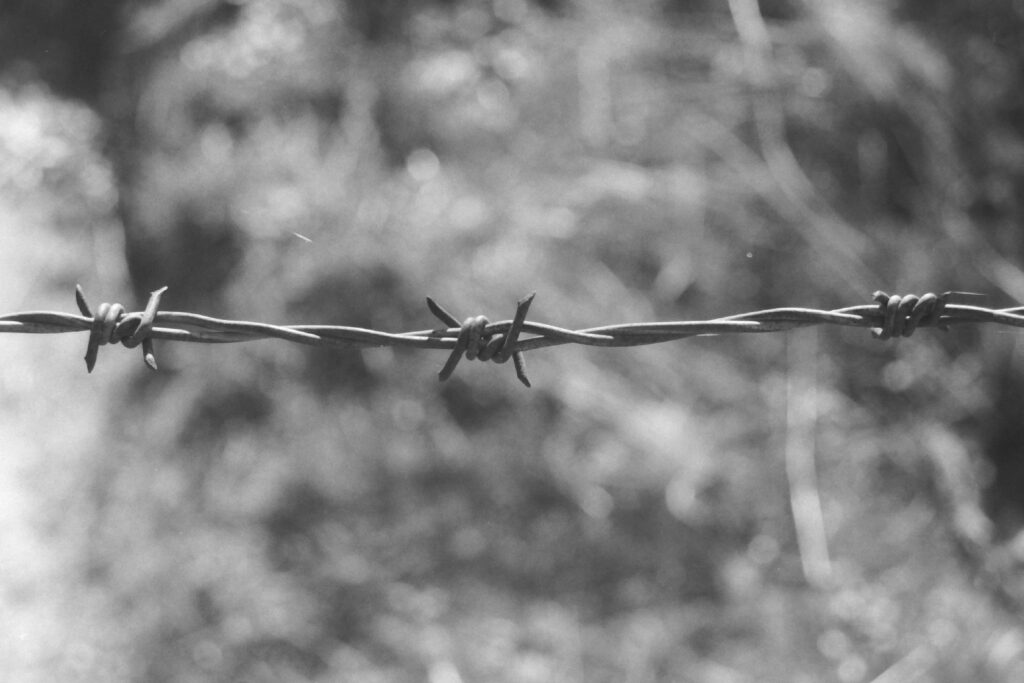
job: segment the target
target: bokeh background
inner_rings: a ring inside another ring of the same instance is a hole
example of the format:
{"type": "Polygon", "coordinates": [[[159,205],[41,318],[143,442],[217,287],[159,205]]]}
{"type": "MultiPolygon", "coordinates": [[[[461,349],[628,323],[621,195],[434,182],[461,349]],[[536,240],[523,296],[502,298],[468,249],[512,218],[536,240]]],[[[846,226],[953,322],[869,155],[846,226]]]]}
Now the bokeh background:
{"type": "MultiPolygon", "coordinates": [[[[825,328],[751,337],[701,338],[632,350],[561,347],[527,354],[533,389],[521,387],[509,366],[465,362],[444,385],[434,377],[446,353],[402,350],[324,351],[269,341],[235,345],[157,344],[160,372],[148,373],[135,351],[105,346],[92,376],[83,370],[84,335],[0,335],[0,665],[6,681],[486,682],[1003,681],[1024,679],[1024,401],[1024,367],[1018,331],[967,326],[881,343],[860,329],[825,328]]],[[[431,328],[426,294],[463,316],[511,317],[516,298],[538,291],[530,319],[567,326],[715,317],[773,306],[839,307],[870,302],[871,292],[977,291],[989,307],[1024,302],[1024,2],[894,0],[3,0],[0,4],[0,311],[72,310],[75,282],[91,297],[141,308],[148,291],[168,284],[163,308],[269,322],[341,324],[397,331],[431,328]]]]}

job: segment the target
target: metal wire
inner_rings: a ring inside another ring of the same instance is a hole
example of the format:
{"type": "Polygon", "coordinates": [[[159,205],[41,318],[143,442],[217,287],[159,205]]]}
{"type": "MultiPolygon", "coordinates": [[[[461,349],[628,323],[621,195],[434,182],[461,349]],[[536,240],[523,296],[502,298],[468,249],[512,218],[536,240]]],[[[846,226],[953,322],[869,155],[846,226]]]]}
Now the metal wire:
{"type": "Polygon", "coordinates": [[[90,331],[85,359],[88,371],[93,371],[100,345],[120,343],[129,348],[141,345],[146,366],[157,368],[152,340],[210,343],[230,343],[276,338],[305,345],[351,348],[400,346],[451,350],[447,362],[438,374],[441,381],[450,377],[461,357],[503,363],[513,358],[518,378],[529,387],[523,352],[567,344],[608,347],[624,347],[661,343],[689,337],[726,334],[775,332],[822,324],[872,328],[873,335],[879,339],[910,336],[919,326],[944,328],[961,323],[991,323],[1024,328],[1024,307],[997,309],[947,303],[951,297],[970,292],[898,296],[876,291],[873,303],[827,311],[794,307],[763,310],[708,320],[617,324],[574,330],[525,320],[534,294],[519,301],[513,319],[491,323],[485,316],[472,316],[461,322],[428,296],[428,309],[444,323],[444,327],[399,333],[336,325],[281,325],[220,319],[187,312],[158,311],[160,299],[167,287],[152,292],[144,311],[129,313],[123,305],[102,303],[93,314],[80,287],[76,287],[76,300],[82,315],[54,312],[25,312],[0,316],[0,332],[41,334],[90,331]],[[520,339],[522,332],[533,336],[520,339]]]}

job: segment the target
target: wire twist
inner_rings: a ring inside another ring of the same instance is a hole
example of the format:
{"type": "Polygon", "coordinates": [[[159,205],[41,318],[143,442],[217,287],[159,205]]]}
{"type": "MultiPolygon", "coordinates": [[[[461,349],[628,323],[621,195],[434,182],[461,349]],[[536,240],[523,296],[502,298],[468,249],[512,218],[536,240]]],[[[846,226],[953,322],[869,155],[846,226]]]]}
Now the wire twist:
{"type": "Polygon", "coordinates": [[[399,346],[449,350],[448,358],[438,375],[441,380],[450,378],[461,358],[502,363],[512,360],[519,380],[529,387],[524,358],[524,352],[567,344],[606,347],[623,347],[653,344],[697,336],[784,331],[807,326],[825,324],[871,328],[874,337],[883,340],[910,336],[922,326],[947,330],[952,324],[985,322],[1024,328],[1024,307],[994,309],[951,303],[951,297],[972,294],[952,291],[941,294],[890,295],[880,291],[873,295],[874,303],[827,311],[803,308],[776,308],[708,320],[618,324],[575,330],[525,320],[535,294],[519,300],[512,320],[490,322],[486,316],[472,316],[461,321],[428,296],[427,307],[447,327],[399,333],[335,325],[274,325],[257,322],[226,320],[190,313],[158,310],[165,287],[151,293],[144,311],[129,313],[123,305],[103,303],[93,313],[80,287],[76,287],[76,299],[81,315],[53,312],[26,312],[0,316],[0,332],[44,334],[89,331],[85,360],[88,372],[94,369],[100,345],[120,343],[130,349],[141,345],[146,366],[157,369],[153,343],[155,339],[204,343],[232,343],[264,339],[278,339],[313,346],[352,348],[399,346]]]}

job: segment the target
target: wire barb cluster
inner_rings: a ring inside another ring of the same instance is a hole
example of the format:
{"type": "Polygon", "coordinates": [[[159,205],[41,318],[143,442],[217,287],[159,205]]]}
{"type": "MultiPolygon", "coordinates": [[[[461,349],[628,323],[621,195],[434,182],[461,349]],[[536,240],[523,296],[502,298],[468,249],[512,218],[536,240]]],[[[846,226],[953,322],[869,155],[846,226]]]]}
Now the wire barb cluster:
{"type": "MultiPolygon", "coordinates": [[[[518,379],[527,387],[531,386],[525,371],[525,362],[523,352],[515,348],[530,305],[536,293],[530,295],[518,301],[514,317],[508,330],[503,334],[495,336],[486,329],[490,323],[487,317],[481,315],[467,318],[461,325],[456,344],[443,368],[438,373],[439,379],[443,381],[449,378],[464,353],[468,360],[478,359],[482,361],[492,360],[502,364],[512,357],[518,379]]],[[[432,313],[448,325],[453,327],[459,325],[457,319],[428,296],[427,304],[432,313]]]]}
{"type": "Polygon", "coordinates": [[[119,342],[129,349],[142,344],[144,363],[154,371],[158,369],[151,334],[162,294],[167,290],[166,286],[152,292],[146,307],[142,313],[127,313],[125,307],[120,304],[101,303],[95,314],[92,313],[80,284],[76,286],[76,302],[82,315],[93,318],[85,359],[87,371],[91,373],[96,363],[99,346],[109,343],[115,344],[119,342]]]}
{"type": "Polygon", "coordinates": [[[30,312],[0,315],[0,332],[38,334],[89,331],[85,360],[88,371],[93,371],[101,345],[119,343],[130,348],[142,345],[144,364],[156,371],[155,339],[205,343],[231,343],[264,339],[280,339],[305,345],[350,348],[400,346],[449,350],[448,359],[438,374],[441,381],[450,378],[461,358],[502,363],[512,360],[519,380],[528,387],[524,352],[567,344],[608,347],[648,345],[696,336],[783,331],[806,326],[825,324],[871,328],[874,337],[882,340],[909,336],[920,327],[934,327],[945,330],[954,324],[986,322],[1024,328],[1024,307],[994,309],[950,303],[951,297],[973,295],[968,292],[898,296],[879,291],[873,295],[874,303],[827,311],[803,308],[775,308],[709,320],[618,324],[575,330],[525,320],[535,294],[519,300],[512,320],[490,322],[486,316],[472,316],[459,323],[457,318],[428,296],[427,307],[445,325],[434,329],[397,333],[335,325],[282,325],[219,319],[196,314],[158,310],[165,287],[152,292],[143,312],[130,312],[121,304],[103,303],[93,312],[80,286],[76,288],[76,301],[81,315],[53,312],[30,312]]]}

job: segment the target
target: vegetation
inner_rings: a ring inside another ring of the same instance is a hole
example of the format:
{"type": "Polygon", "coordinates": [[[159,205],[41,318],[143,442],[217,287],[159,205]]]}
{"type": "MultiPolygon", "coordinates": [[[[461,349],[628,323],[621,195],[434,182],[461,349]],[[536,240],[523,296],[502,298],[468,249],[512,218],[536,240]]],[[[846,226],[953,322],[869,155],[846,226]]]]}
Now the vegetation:
{"type": "MultiPolygon", "coordinates": [[[[464,363],[446,384],[433,378],[445,355],[398,350],[332,351],[265,342],[233,346],[158,343],[159,373],[148,373],[132,354],[105,347],[93,376],[80,368],[85,337],[0,338],[0,416],[4,616],[3,668],[19,681],[738,681],[1006,681],[1024,676],[1021,418],[1022,361],[1015,332],[968,327],[882,343],[848,328],[695,340],[634,349],[563,347],[526,354],[534,387],[522,388],[509,367],[464,363]]],[[[991,306],[1023,302],[1024,16],[1018,2],[823,1],[316,0],[40,1],[0,3],[0,310],[72,309],[72,286],[140,308],[148,291],[169,284],[163,308],[281,323],[334,323],[398,331],[432,327],[425,294],[460,314],[510,318],[516,299],[537,290],[529,318],[574,327],[633,321],[700,319],[783,305],[831,308],[869,302],[872,291],[977,290],[991,306]]]]}

